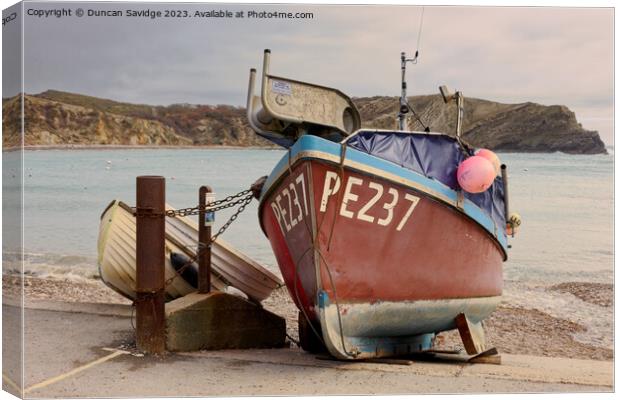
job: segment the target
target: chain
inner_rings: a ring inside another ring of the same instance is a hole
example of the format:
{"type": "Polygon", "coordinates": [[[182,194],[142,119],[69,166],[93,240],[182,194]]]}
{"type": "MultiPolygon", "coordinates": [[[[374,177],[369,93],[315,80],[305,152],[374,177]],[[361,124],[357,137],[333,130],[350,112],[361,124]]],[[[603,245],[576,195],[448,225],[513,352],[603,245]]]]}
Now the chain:
{"type": "Polygon", "coordinates": [[[196,215],[202,211],[206,212],[214,212],[229,208],[242,203],[252,198],[251,190],[248,189],[227,197],[221,200],[211,202],[205,206],[203,211],[200,206],[193,207],[174,210],[169,210],[165,211],[165,215],[169,217],[196,215]]]}
{"type": "Polygon", "coordinates": [[[220,235],[224,233],[231,224],[237,219],[238,215],[242,213],[245,209],[248,204],[252,201],[253,196],[250,192],[246,197],[236,201],[226,207],[231,207],[235,205],[240,204],[239,208],[237,210],[228,220],[218,231],[215,235],[213,235],[211,239],[211,243],[215,241],[220,235]]]}
{"type": "MultiPolygon", "coordinates": [[[[199,242],[196,254],[192,257],[180,268],[176,272],[172,277],[165,281],[164,288],[166,288],[179,276],[197,260],[205,249],[210,248],[213,242],[222,234],[226,231],[229,227],[245,209],[248,204],[252,201],[253,196],[249,190],[247,190],[233,196],[229,196],[222,201],[218,201],[218,205],[224,203],[226,199],[234,199],[245,193],[246,196],[235,201],[215,208],[219,210],[232,207],[235,205],[240,204],[239,208],[235,212],[219,230],[216,234],[211,237],[208,245],[199,242]]],[[[212,202],[206,208],[207,212],[211,212],[211,206],[217,202],[212,202]]],[[[199,207],[195,207],[194,209],[199,209],[199,207]]],[[[185,211],[189,209],[181,209],[185,211]]],[[[178,216],[182,214],[174,214],[178,216]]]]}
{"type": "MultiPolygon", "coordinates": [[[[211,202],[203,207],[199,206],[172,210],[168,210],[164,211],[163,215],[169,217],[197,215],[202,211],[207,212],[215,212],[241,204],[247,201],[247,199],[252,197],[252,192],[250,189],[244,190],[236,194],[228,196],[224,199],[211,202]]],[[[161,217],[162,213],[155,213],[152,208],[134,208],[134,217],[143,217],[156,218],[161,217]]]]}
{"type": "Polygon", "coordinates": [[[199,249],[196,254],[192,257],[188,259],[188,260],[182,267],[175,271],[175,274],[164,282],[164,289],[165,289],[179,276],[196,261],[201,254],[204,248],[205,247],[199,245],[199,249]]]}
{"type": "Polygon", "coordinates": [[[239,214],[243,212],[254,196],[251,189],[247,189],[223,199],[211,202],[204,206],[191,207],[173,210],[167,210],[163,213],[155,213],[152,208],[134,208],[134,217],[139,217],[158,218],[162,216],[173,218],[179,216],[197,215],[203,211],[206,213],[214,212],[240,205],[238,209],[218,231],[215,235],[212,236],[208,244],[198,243],[196,254],[192,257],[180,268],[176,272],[172,277],[165,281],[164,288],[168,287],[170,284],[197,260],[206,248],[210,248],[212,244],[219,236],[225,232],[228,228],[237,218],[239,214]]]}
{"type": "MultiPolygon", "coordinates": [[[[218,231],[216,234],[211,237],[208,244],[198,243],[196,254],[187,261],[182,267],[175,271],[174,275],[165,281],[163,289],[165,291],[167,287],[199,258],[205,249],[210,248],[217,238],[226,231],[229,227],[245,209],[254,196],[253,189],[248,189],[233,195],[228,196],[224,199],[211,202],[203,207],[198,206],[174,210],[166,210],[163,214],[164,217],[173,217],[181,216],[196,215],[203,211],[206,213],[210,212],[214,212],[240,205],[237,210],[218,231]]],[[[160,218],[163,213],[154,213],[152,208],[144,208],[139,210],[134,207],[133,215],[136,217],[160,218]]],[[[131,324],[135,332],[135,327],[133,323],[133,317],[136,304],[140,299],[136,298],[132,303],[131,324]]],[[[155,292],[146,294],[146,296],[154,296],[155,292]]],[[[295,343],[294,339],[287,335],[295,343]]],[[[259,187],[258,192],[261,192],[259,187]]],[[[255,183],[252,188],[257,184],[255,183]]]]}

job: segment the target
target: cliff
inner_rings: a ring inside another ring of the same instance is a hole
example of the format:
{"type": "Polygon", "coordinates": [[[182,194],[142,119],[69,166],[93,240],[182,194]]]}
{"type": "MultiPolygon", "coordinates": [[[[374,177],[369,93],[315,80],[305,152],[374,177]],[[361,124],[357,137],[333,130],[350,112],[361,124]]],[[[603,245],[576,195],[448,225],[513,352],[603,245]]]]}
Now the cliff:
{"type": "MultiPolygon", "coordinates": [[[[271,143],[254,134],[246,122],[245,109],[226,105],[195,105],[181,104],[166,106],[154,106],[125,103],[76,94],[50,90],[39,94],[24,96],[25,126],[25,145],[200,145],[261,146],[273,146],[271,143]]],[[[485,147],[500,151],[525,152],[551,152],[558,151],[577,154],[606,153],[605,147],[597,132],[585,130],[566,106],[545,106],[532,103],[504,104],[483,100],[466,98],[463,138],[475,147],[485,147]]],[[[408,100],[423,122],[436,132],[454,133],[456,105],[445,105],[438,94],[437,96],[413,96],[408,100]]],[[[364,128],[395,129],[398,99],[391,97],[354,98],[361,114],[364,128]]],[[[9,147],[19,145],[20,109],[19,97],[3,99],[3,146],[9,147]]],[[[410,129],[423,130],[422,126],[410,116],[410,129]]]]}
{"type": "MultiPolygon", "coordinates": [[[[472,98],[466,98],[462,134],[463,139],[475,147],[483,147],[498,151],[511,152],[563,152],[573,154],[591,154],[606,153],[605,145],[596,131],[585,130],[577,120],[575,114],[566,107],[558,105],[546,106],[533,103],[507,104],[472,98]]],[[[422,122],[434,132],[454,133],[456,124],[456,104],[445,105],[440,95],[429,96],[417,96],[409,98],[409,103],[416,112],[422,122]]],[[[396,98],[389,97],[355,98],[363,120],[363,126],[384,129],[394,129],[396,125],[395,117],[398,111],[398,102],[396,98]]],[[[410,115],[409,128],[413,130],[424,130],[423,126],[410,115]]]]}

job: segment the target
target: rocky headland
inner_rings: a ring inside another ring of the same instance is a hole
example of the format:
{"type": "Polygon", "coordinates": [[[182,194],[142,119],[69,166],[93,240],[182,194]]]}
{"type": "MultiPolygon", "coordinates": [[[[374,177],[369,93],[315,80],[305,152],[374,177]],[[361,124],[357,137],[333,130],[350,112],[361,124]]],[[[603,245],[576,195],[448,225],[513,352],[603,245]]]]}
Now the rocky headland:
{"type": "MultiPolygon", "coordinates": [[[[226,105],[208,105],[176,104],[168,106],[155,106],[125,103],[89,96],[52,90],[34,95],[25,95],[23,104],[25,129],[24,144],[30,146],[144,145],[149,146],[243,146],[274,147],[271,143],[254,134],[247,123],[244,108],[226,105]]],[[[502,152],[561,152],[573,154],[591,154],[606,153],[605,146],[597,132],[584,129],[570,109],[560,105],[547,106],[533,103],[506,104],[467,97],[464,117],[463,138],[474,147],[484,147],[502,152]]],[[[445,105],[439,95],[411,96],[409,101],[423,123],[435,132],[455,132],[455,105],[445,105]]],[[[393,97],[378,96],[353,99],[361,113],[363,128],[392,129],[396,128],[397,99],[393,97]]],[[[21,126],[21,96],[3,99],[3,148],[19,147],[21,126]]],[[[423,131],[423,126],[410,116],[410,129],[423,131]]]]}

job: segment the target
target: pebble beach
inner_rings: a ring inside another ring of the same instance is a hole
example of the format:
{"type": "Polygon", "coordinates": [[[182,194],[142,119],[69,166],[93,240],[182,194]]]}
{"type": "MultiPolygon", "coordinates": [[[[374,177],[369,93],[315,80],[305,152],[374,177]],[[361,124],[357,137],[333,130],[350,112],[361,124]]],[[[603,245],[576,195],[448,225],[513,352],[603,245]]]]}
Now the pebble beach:
{"type": "MultiPolygon", "coordinates": [[[[512,306],[507,303],[503,303],[484,323],[488,344],[497,348],[501,353],[599,360],[613,360],[613,349],[584,344],[575,339],[575,335],[588,329],[587,327],[568,320],[557,318],[538,310],[512,306]]],[[[97,280],[87,280],[81,281],[44,278],[25,276],[23,282],[26,306],[29,300],[47,300],[71,302],[131,304],[129,300],[118,294],[97,280]]],[[[608,307],[613,306],[613,285],[582,282],[568,282],[551,286],[547,290],[554,292],[567,292],[585,302],[608,307]]],[[[285,287],[274,291],[262,304],[266,309],[286,318],[287,334],[296,341],[298,337],[297,328],[297,310],[285,287]]],[[[461,349],[462,345],[457,330],[440,333],[436,339],[436,347],[443,349],[461,349]]],[[[20,276],[4,274],[3,279],[3,296],[14,299],[19,298],[21,282],[20,276]]]]}

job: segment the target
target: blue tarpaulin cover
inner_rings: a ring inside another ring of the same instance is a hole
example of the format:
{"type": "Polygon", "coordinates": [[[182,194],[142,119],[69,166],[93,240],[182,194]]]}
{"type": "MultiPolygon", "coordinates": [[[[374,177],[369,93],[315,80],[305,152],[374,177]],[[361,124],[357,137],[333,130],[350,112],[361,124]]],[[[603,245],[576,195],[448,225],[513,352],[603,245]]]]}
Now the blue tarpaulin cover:
{"type": "MultiPolygon", "coordinates": [[[[427,177],[438,181],[455,190],[460,189],[456,176],[458,165],[471,154],[466,152],[452,136],[434,134],[380,131],[361,131],[348,140],[347,145],[352,148],[382,159],[392,162],[402,167],[419,173],[427,177]]],[[[505,228],[504,193],[501,177],[496,177],[492,186],[483,193],[473,194],[463,191],[465,197],[478,206],[492,218],[499,230],[505,228]]]]}

